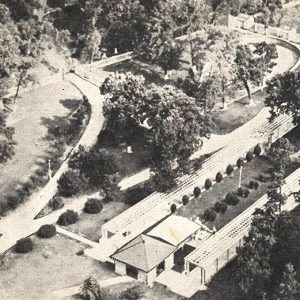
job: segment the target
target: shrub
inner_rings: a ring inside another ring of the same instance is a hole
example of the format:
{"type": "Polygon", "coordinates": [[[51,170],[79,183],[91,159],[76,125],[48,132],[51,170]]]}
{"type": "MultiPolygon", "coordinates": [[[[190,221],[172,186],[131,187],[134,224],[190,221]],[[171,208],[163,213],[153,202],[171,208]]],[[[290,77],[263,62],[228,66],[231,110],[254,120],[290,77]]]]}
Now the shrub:
{"type": "Polygon", "coordinates": [[[271,175],[262,173],[259,175],[259,181],[263,182],[264,183],[265,183],[271,180],[271,175]]]}
{"type": "Polygon", "coordinates": [[[33,244],[32,240],[28,237],[24,238],[23,238],[17,241],[14,248],[15,252],[25,254],[23,253],[27,253],[33,250],[33,244]]]}
{"type": "Polygon", "coordinates": [[[126,204],[130,205],[134,205],[136,204],[146,197],[150,195],[154,191],[153,187],[149,184],[144,184],[143,188],[139,186],[131,188],[126,190],[125,194],[125,198],[124,200],[126,204]]]}
{"type": "Polygon", "coordinates": [[[67,226],[75,223],[79,220],[78,213],[77,213],[72,210],[67,210],[67,211],[60,215],[60,217],[58,219],[57,224],[64,226],[67,226]]]}
{"type": "Polygon", "coordinates": [[[78,172],[76,172],[72,170],[69,170],[63,174],[62,175],[58,181],[58,189],[59,195],[67,197],[70,197],[77,194],[83,189],[85,181],[81,177],[78,172]]]}
{"type": "Polygon", "coordinates": [[[47,225],[42,225],[38,231],[37,230],[37,235],[42,238],[49,238],[53,237],[56,233],[56,229],[55,225],[51,224],[45,224],[47,225]]]}
{"type": "Polygon", "coordinates": [[[219,171],[216,175],[216,182],[220,183],[223,179],[223,174],[220,172],[219,171]]]}
{"type": "Polygon", "coordinates": [[[173,203],[170,207],[171,212],[172,214],[176,211],[177,207],[176,204],[173,203]]]}
{"type": "Polygon", "coordinates": [[[259,187],[259,183],[256,181],[254,181],[254,188],[256,191],[259,187]]]}
{"type": "Polygon", "coordinates": [[[227,175],[231,175],[234,171],[234,167],[233,166],[229,164],[226,169],[226,171],[227,175]]]}
{"type": "Polygon", "coordinates": [[[227,208],[227,204],[224,202],[217,201],[215,204],[215,208],[214,206],[215,211],[219,213],[219,212],[224,213],[226,212],[227,208]]]}
{"type": "Polygon", "coordinates": [[[201,193],[201,189],[199,187],[195,187],[193,193],[195,197],[199,197],[201,193]]]}
{"type": "Polygon", "coordinates": [[[205,182],[204,187],[205,185],[206,190],[209,190],[212,186],[212,181],[209,179],[208,178],[205,182]]]}
{"type": "Polygon", "coordinates": [[[241,197],[247,198],[250,192],[249,191],[247,188],[244,188],[240,187],[237,191],[237,195],[241,197]]]}
{"type": "Polygon", "coordinates": [[[182,201],[183,205],[187,205],[189,201],[189,197],[186,195],[185,194],[182,198],[182,201]]]}
{"type": "Polygon", "coordinates": [[[49,201],[48,206],[54,210],[57,210],[63,207],[64,205],[63,199],[57,196],[55,196],[49,201]]]}
{"type": "Polygon", "coordinates": [[[249,162],[252,161],[253,157],[254,157],[252,152],[250,151],[249,151],[246,156],[246,160],[249,162]]]}
{"type": "Polygon", "coordinates": [[[204,217],[206,221],[211,221],[212,223],[215,219],[217,215],[215,211],[211,209],[206,209],[204,213],[204,217]]]}
{"type": "Polygon", "coordinates": [[[254,154],[257,156],[259,156],[261,154],[262,150],[261,146],[259,144],[255,146],[254,150],[254,154]]]}
{"type": "Polygon", "coordinates": [[[243,158],[240,158],[238,159],[236,164],[238,168],[240,168],[244,165],[244,161],[243,158]]]}
{"type": "Polygon", "coordinates": [[[233,206],[237,205],[239,201],[239,197],[236,195],[230,192],[226,194],[225,198],[225,202],[229,205],[233,205],[233,206]]]}
{"type": "Polygon", "coordinates": [[[119,299],[122,300],[137,300],[143,298],[143,292],[141,291],[139,287],[135,286],[130,288],[129,288],[122,292],[120,295],[119,299]]]}
{"type": "Polygon", "coordinates": [[[90,198],[89,200],[88,198],[84,205],[84,212],[91,214],[95,214],[100,213],[100,212],[103,208],[103,206],[100,200],[95,198],[90,198]]]}

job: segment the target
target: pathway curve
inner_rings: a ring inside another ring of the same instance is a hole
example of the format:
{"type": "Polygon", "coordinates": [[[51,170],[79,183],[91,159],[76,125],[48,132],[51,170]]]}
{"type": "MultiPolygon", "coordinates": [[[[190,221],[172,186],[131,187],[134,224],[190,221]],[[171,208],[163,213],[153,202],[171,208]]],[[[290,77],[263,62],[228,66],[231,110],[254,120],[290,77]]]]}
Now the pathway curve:
{"type": "MultiPolygon", "coordinates": [[[[46,186],[37,193],[35,194],[22,205],[15,210],[10,212],[6,217],[0,219],[0,232],[2,235],[0,238],[0,253],[2,253],[14,245],[17,240],[25,236],[27,236],[37,231],[38,228],[43,224],[55,222],[62,211],[61,210],[46,217],[37,220],[33,220],[34,218],[53,196],[57,190],[57,182],[60,177],[68,168],[68,158],[67,158],[56,173],[50,180],[46,186]]],[[[103,99],[100,94],[97,86],[73,74],[68,74],[67,79],[72,83],[84,94],[88,97],[91,105],[91,117],[85,131],[80,140],[72,151],[76,151],[79,145],[89,147],[95,144],[98,135],[103,125],[104,120],[102,110],[103,99]]],[[[79,205],[83,208],[83,204],[79,201],[78,201],[72,205],[72,210],[74,206],[78,209],[79,205]]],[[[82,202],[86,200],[83,198],[82,202]]]]}

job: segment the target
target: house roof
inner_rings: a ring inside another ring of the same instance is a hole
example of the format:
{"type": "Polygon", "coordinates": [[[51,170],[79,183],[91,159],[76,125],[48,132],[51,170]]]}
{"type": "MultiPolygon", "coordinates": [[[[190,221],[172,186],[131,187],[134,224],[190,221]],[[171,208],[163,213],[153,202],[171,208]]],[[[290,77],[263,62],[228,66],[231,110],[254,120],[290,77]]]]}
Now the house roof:
{"type": "Polygon", "coordinates": [[[151,230],[146,235],[158,238],[174,246],[178,245],[198,230],[200,229],[200,225],[184,217],[172,215],[166,219],[151,230]]]}
{"type": "Polygon", "coordinates": [[[173,246],[165,243],[149,236],[142,234],[125,245],[121,248],[114,254],[111,256],[112,258],[137,268],[146,272],[148,272],[158,265],[162,261],[177,249],[173,246]]]}

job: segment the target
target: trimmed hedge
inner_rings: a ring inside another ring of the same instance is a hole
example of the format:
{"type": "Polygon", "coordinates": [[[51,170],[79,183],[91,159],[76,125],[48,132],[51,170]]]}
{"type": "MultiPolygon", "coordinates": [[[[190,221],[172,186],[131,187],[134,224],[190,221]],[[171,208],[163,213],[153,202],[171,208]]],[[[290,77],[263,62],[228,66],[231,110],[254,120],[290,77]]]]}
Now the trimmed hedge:
{"type": "Polygon", "coordinates": [[[14,247],[14,251],[17,253],[19,253],[23,254],[31,252],[33,249],[33,244],[32,240],[28,237],[24,238],[23,238],[17,241],[14,247]]]}
{"type": "Polygon", "coordinates": [[[253,151],[256,156],[259,156],[261,154],[262,150],[261,146],[259,145],[260,144],[256,145],[253,151]]]}
{"type": "Polygon", "coordinates": [[[75,223],[79,220],[78,213],[77,213],[72,210],[68,210],[59,216],[57,223],[58,225],[67,226],[75,223]]]}
{"type": "Polygon", "coordinates": [[[38,231],[37,230],[37,235],[41,238],[49,238],[53,237],[56,233],[56,229],[55,225],[51,224],[45,224],[47,225],[42,225],[38,231]]]}
{"type": "Polygon", "coordinates": [[[238,204],[240,200],[238,196],[230,192],[228,193],[227,193],[225,197],[225,201],[228,205],[232,205],[234,206],[238,204]]]}
{"type": "Polygon", "coordinates": [[[224,202],[217,201],[215,204],[214,209],[216,212],[221,213],[225,213],[227,209],[227,204],[224,202]]]}
{"type": "Polygon", "coordinates": [[[183,205],[187,205],[189,201],[189,197],[186,195],[185,194],[182,198],[182,201],[183,205]]]}
{"type": "Polygon", "coordinates": [[[175,213],[175,212],[177,208],[176,204],[173,203],[170,207],[170,209],[172,214],[175,213]]]}
{"type": "Polygon", "coordinates": [[[204,217],[206,221],[211,221],[212,223],[215,219],[217,215],[217,213],[212,209],[206,209],[203,216],[204,216],[204,217]]]}
{"type": "Polygon", "coordinates": [[[250,151],[249,151],[246,156],[246,160],[249,162],[253,160],[254,156],[252,152],[250,151]]]}
{"type": "Polygon", "coordinates": [[[94,214],[100,213],[103,208],[103,204],[102,203],[99,199],[93,198],[88,198],[84,205],[84,211],[85,213],[94,214]]]}
{"type": "Polygon", "coordinates": [[[229,164],[226,169],[226,171],[227,175],[231,175],[234,171],[234,167],[233,166],[229,164]]]}
{"type": "Polygon", "coordinates": [[[219,171],[216,175],[216,182],[219,183],[223,180],[223,174],[220,172],[219,171]]]}
{"type": "Polygon", "coordinates": [[[242,158],[240,158],[238,159],[236,164],[238,168],[241,168],[244,164],[244,159],[242,158]]]}
{"type": "Polygon", "coordinates": [[[200,187],[195,187],[193,193],[195,197],[199,197],[201,193],[201,191],[200,187]]]}
{"type": "Polygon", "coordinates": [[[205,184],[204,185],[206,190],[209,190],[212,186],[212,181],[210,179],[206,179],[205,184]]]}

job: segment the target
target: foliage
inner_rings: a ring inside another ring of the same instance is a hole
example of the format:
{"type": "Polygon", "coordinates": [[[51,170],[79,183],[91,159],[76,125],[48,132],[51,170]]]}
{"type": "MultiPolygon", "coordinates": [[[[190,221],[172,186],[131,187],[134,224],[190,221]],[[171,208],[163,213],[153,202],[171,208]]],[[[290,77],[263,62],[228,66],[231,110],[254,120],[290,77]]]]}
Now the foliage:
{"type": "Polygon", "coordinates": [[[259,156],[261,154],[262,150],[260,145],[259,144],[255,146],[254,151],[253,151],[256,156],[259,156]]]}
{"type": "Polygon", "coordinates": [[[265,104],[271,108],[271,115],[270,120],[272,121],[276,117],[282,114],[292,114],[293,118],[295,124],[300,124],[300,98],[299,94],[300,86],[300,74],[299,70],[294,72],[287,72],[283,74],[279,74],[273,77],[267,84],[266,93],[267,91],[267,96],[265,100],[265,104]]]}
{"type": "Polygon", "coordinates": [[[285,204],[287,198],[288,197],[281,192],[276,189],[272,189],[268,191],[267,196],[268,194],[268,199],[270,203],[274,204],[274,208],[278,210],[279,211],[281,211],[281,206],[285,204]]]}
{"type": "Polygon", "coordinates": [[[120,300],[137,300],[142,298],[143,297],[143,293],[142,292],[139,288],[140,287],[135,286],[130,288],[129,288],[124,291],[120,294],[120,300]]]}
{"type": "Polygon", "coordinates": [[[81,51],[81,59],[84,61],[82,62],[87,62],[92,63],[94,60],[95,56],[99,55],[99,50],[101,42],[101,36],[98,30],[94,29],[91,33],[89,33],[85,39],[84,45],[82,50],[81,51]]]}
{"type": "Polygon", "coordinates": [[[246,159],[248,162],[252,161],[253,157],[254,157],[252,152],[250,150],[246,155],[246,159]]]}
{"type": "Polygon", "coordinates": [[[84,212],[91,214],[96,214],[100,212],[103,208],[102,202],[99,199],[95,198],[88,198],[84,205],[84,212]]]}
{"type": "Polygon", "coordinates": [[[228,192],[225,197],[225,201],[228,205],[232,205],[234,206],[238,204],[240,200],[238,196],[233,193],[229,192],[228,192]]]}
{"type": "Polygon", "coordinates": [[[237,195],[241,197],[247,198],[250,192],[247,188],[244,188],[240,187],[237,191],[237,195]]]}
{"type": "Polygon", "coordinates": [[[259,183],[256,181],[251,180],[248,185],[248,186],[250,189],[254,189],[257,190],[259,186],[259,183]]]}
{"type": "Polygon", "coordinates": [[[280,172],[284,172],[287,167],[291,164],[291,156],[295,151],[295,149],[288,139],[284,138],[281,138],[274,142],[271,146],[267,151],[267,155],[269,159],[275,166],[275,170],[280,172]]]}
{"type": "Polygon", "coordinates": [[[176,211],[177,207],[176,204],[173,203],[170,207],[171,212],[172,214],[176,211]]]}
{"type": "Polygon", "coordinates": [[[63,207],[64,205],[63,199],[56,195],[54,196],[53,197],[50,201],[49,200],[48,206],[54,210],[57,210],[63,207]]]}
{"type": "Polygon", "coordinates": [[[243,158],[239,158],[236,163],[237,167],[240,168],[244,165],[244,159],[243,158]]]}
{"type": "Polygon", "coordinates": [[[204,213],[204,217],[206,221],[208,221],[213,222],[215,219],[217,215],[215,211],[212,209],[206,209],[204,213]]]}
{"type": "Polygon", "coordinates": [[[185,194],[182,198],[182,201],[183,205],[187,205],[189,201],[189,197],[186,195],[185,194]]]}
{"type": "Polygon", "coordinates": [[[103,184],[101,188],[102,192],[104,195],[103,201],[106,202],[110,202],[118,200],[120,188],[118,185],[118,177],[114,175],[110,175],[112,176],[106,176],[103,182],[103,184]]]}
{"type": "Polygon", "coordinates": [[[216,182],[219,183],[223,180],[223,174],[220,172],[219,171],[216,175],[216,182]]]}
{"type": "Polygon", "coordinates": [[[221,212],[222,214],[226,212],[227,208],[227,204],[225,202],[221,201],[222,202],[218,201],[215,204],[214,209],[217,213],[221,212]]]}
{"type": "Polygon", "coordinates": [[[63,226],[67,226],[75,223],[79,220],[78,213],[73,211],[74,210],[67,210],[66,212],[62,213],[59,217],[57,221],[57,224],[63,226]]]}
{"type": "Polygon", "coordinates": [[[85,300],[102,300],[103,298],[103,293],[96,279],[92,277],[89,277],[89,278],[85,280],[81,288],[80,293],[80,297],[85,300]]]}
{"type": "Polygon", "coordinates": [[[212,186],[212,181],[210,179],[206,179],[206,180],[204,185],[207,190],[209,190],[212,186]]]}
{"type": "Polygon", "coordinates": [[[201,193],[201,191],[200,187],[195,187],[193,191],[193,193],[195,197],[199,197],[201,193]]]}
{"type": "Polygon", "coordinates": [[[226,169],[226,171],[227,175],[231,175],[234,171],[234,167],[232,165],[228,165],[226,169]]]}
{"type": "Polygon", "coordinates": [[[81,191],[85,189],[86,185],[86,179],[81,176],[78,172],[71,170],[69,170],[62,174],[58,181],[58,191],[59,195],[66,197],[70,197],[76,195],[81,191]]]}
{"type": "Polygon", "coordinates": [[[14,251],[17,253],[19,253],[24,254],[32,251],[33,249],[33,244],[32,240],[28,237],[24,238],[23,238],[17,241],[14,247],[14,251]]]}
{"type": "Polygon", "coordinates": [[[151,194],[152,194],[153,190],[153,187],[149,184],[144,184],[144,186],[140,187],[141,186],[131,188],[126,190],[125,195],[125,203],[130,205],[134,205],[136,204],[151,194]]]}
{"type": "Polygon", "coordinates": [[[56,233],[56,229],[55,225],[51,224],[45,224],[47,225],[42,225],[37,232],[37,235],[42,238],[49,238],[53,237],[56,233]]]}

